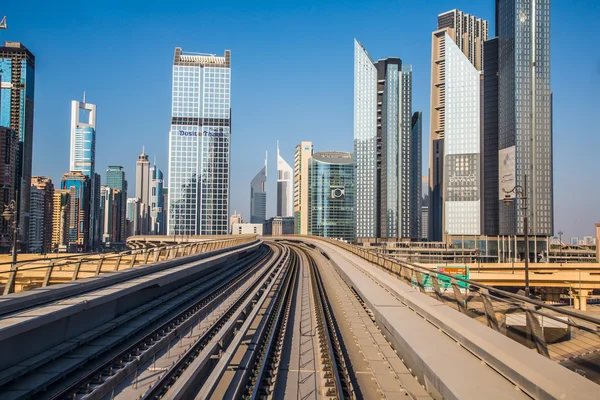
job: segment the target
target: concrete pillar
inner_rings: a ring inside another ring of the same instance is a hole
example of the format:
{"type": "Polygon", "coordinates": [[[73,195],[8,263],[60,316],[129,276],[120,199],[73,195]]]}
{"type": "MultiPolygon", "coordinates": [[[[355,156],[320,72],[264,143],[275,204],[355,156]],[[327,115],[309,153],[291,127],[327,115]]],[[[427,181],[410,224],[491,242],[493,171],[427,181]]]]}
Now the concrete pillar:
{"type": "Polygon", "coordinates": [[[573,298],[573,308],[574,310],[579,309],[579,298],[574,291],[573,298]]]}
{"type": "Polygon", "coordinates": [[[579,307],[580,311],[586,311],[587,309],[587,299],[589,292],[588,290],[582,290],[578,292],[579,302],[579,307]]]}

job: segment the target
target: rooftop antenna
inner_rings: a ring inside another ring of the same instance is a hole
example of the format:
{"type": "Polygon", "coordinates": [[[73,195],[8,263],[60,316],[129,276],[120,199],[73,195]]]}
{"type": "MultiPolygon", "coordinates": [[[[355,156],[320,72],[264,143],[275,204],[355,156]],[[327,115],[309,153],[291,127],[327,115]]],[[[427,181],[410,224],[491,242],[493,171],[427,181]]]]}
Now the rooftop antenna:
{"type": "Polygon", "coordinates": [[[86,104],[86,93],[84,90],[83,97],[83,103],[86,104]]]}
{"type": "Polygon", "coordinates": [[[7,29],[7,27],[6,16],[4,16],[0,21],[0,29],[7,29]]]}

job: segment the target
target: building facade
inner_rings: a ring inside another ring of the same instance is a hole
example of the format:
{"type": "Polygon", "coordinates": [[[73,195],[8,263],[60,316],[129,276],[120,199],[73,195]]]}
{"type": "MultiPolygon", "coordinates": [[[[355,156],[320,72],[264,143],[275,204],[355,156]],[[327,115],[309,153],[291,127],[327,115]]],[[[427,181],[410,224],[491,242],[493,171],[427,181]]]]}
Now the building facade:
{"type": "Polygon", "coordinates": [[[309,189],[309,213],[308,234],[335,239],[342,239],[348,242],[354,242],[356,233],[355,222],[355,180],[354,159],[352,153],[340,152],[320,152],[314,154],[310,160],[308,177],[309,189]]]}
{"type": "Polygon", "coordinates": [[[294,209],[295,227],[294,232],[297,234],[308,235],[308,175],[309,161],[313,154],[313,146],[312,142],[304,141],[296,146],[294,161],[294,209]]]}
{"type": "Polygon", "coordinates": [[[294,172],[292,168],[281,156],[279,150],[279,145],[277,145],[277,166],[278,170],[277,191],[277,215],[284,218],[293,217],[294,188],[293,183],[293,176],[294,172]]]}
{"type": "Polygon", "coordinates": [[[28,252],[39,253],[48,253],[52,251],[52,235],[54,186],[51,179],[47,177],[37,176],[33,176],[31,182],[31,190],[30,223],[28,247],[28,252]]]}
{"type": "Polygon", "coordinates": [[[51,252],[65,252],[67,251],[69,227],[70,207],[69,190],[58,189],[54,191],[53,202],[52,229],[52,233],[51,252]]]}
{"type": "Polygon", "coordinates": [[[410,177],[410,186],[408,195],[403,199],[404,207],[409,210],[409,214],[405,218],[409,225],[404,229],[409,229],[409,237],[413,239],[422,239],[422,188],[422,112],[418,111],[412,115],[411,124],[410,152],[408,152],[408,160],[404,163],[410,166],[407,173],[410,177]]]}
{"type": "Polygon", "coordinates": [[[107,187],[115,190],[119,190],[121,197],[119,202],[120,206],[119,215],[120,222],[118,235],[114,239],[115,242],[124,243],[126,240],[126,217],[127,195],[127,182],[125,178],[125,172],[122,166],[109,166],[106,172],[106,178],[105,183],[107,187]]]}
{"type": "Polygon", "coordinates": [[[354,79],[354,144],[356,164],[356,210],[357,237],[368,238],[409,238],[417,232],[412,228],[418,221],[410,219],[418,214],[418,205],[411,204],[412,190],[415,186],[412,170],[417,167],[414,147],[412,119],[412,66],[402,64],[401,58],[387,58],[374,62],[361,44],[355,40],[354,79]]]}
{"type": "Polygon", "coordinates": [[[255,224],[262,224],[266,219],[266,188],[265,186],[267,178],[267,156],[263,167],[252,180],[250,184],[250,223],[255,224]]]}
{"type": "Polygon", "coordinates": [[[140,199],[139,208],[138,223],[140,234],[148,234],[150,230],[150,185],[151,183],[149,158],[144,149],[143,149],[141,154],[140,154],[136,163],[136,198],[140,199]]]}
{"type": "Polygon", "coordinates": [[[113,246],[118,243],[123,243],[118,240],[121,234],[121,224],[122,194],[120,190],[111,188],[107,186],[102,186],[100,191],[101,195],[101,213],[103,217],[102,222],[102,241],[105,246],[113,246]]]}
{"type": "Polygon", "coordinates": [[[150,233],[157,235],[162,235],[166,233],[166,224],[164,203],[163,190],[163,172],[157,168],[155,162],[153,166],[150,170],[150,175],[151,179],[150,184],[150,233]]]}
{"type": "Polygon", "coordinates": [[[0,127],[9,128],[16,133],[18,139],[17,154],[15,162],[16,176],[14,182],[16,186],[12,191],[18,190],[19,240],[23,250],[27,249],[29,223],[31,178],[32,170],[35,77],[35,57],[25,46],[17,42],[5,42],[4,46],[0,46],[0,101],[0,127]]]}
{"type": "Polygon", "coordinates": [[[88,250],[90,246],[89,239],[89,230],[90,226],[89,221],[91,188],[90,179],[80,171],[71,171],[63,175],[61,183],[61,189],[69,191],[69,213],[67,233],[67,251],[72,252],[84,252],[88,250]]]}
{"type": "MultiPolygon", "coordinates": [[[[16,194],[15,189],[18,189],[17,162],[19,143],[19,139],[16,131],[10,128],[0,127],[0,141],[3,145],[0,148],[0,199],[3,204],[9,204],[11,200],[16,200],[16,194]]],[[[13,233],[11,225],[3,217],[0,223],[0,250],[4,253],[10,252],[12,247],[12,237],[13,233]]]]}
{"type": "Polygon", "coordinates": [[[172,114],[169,144],[169,164],[168,235],[219,235],[228,233],[231,122],[230,117],[230,88],[231,52],[227,49],[223,57],[210,54],[187,53],[176,47],[173,66],[172,114]]]}
{"type": "Polygon", "coordinates": [[[278,217],[273,217],[265,221],[263,225],[263,235],[275,236],[288,235],[293,234],[294,230],[294,217],[278,217]]]}
{"type": "MultiPolygon", "coordinates": [[[[524,177],[527,176],[527,187],[529,234],[533,236],[552,236],[554,227],[553,212],[553,160],[552,137],[552,108],[550,43],[550,0],[496,0],[496,32],[498,39],[498,133],[500,176],[500,187],[506,191],[517,185],[524,186],[524,177]]],[[[499,235],[523,235],[523,211],[520,196],[509,207],[499,206],[499,235]]],[[[499,202],[505,195],[504,191],[499,192],[499,202]]]]}
{"type": "Polygon", "coordinates": [[[232,234],[233,234],[233,225],[235,224],[239,224],[243,223],[243,219],[241,214],[237,214],[236,210],[231,216],[230,219],[230,229],[229,233],[232,234]]]}
{"type": "Polygon", "coordinates": [[[127,200],[126,213],[127,237],[140,234],[139,220],[140,208],[140,203],[141,203],[139,198],[128,198],[127,200]]]}
{"type": "Polygon", "coordinates": [[[263,235],[263,223],[233,223],[232,226],[231,234],[235,235],[242,234],[252,234],[263,235]]]}
{"type": "Polygon", "coordinates": [[[429,215],[428,235],[430,241],[442,241],[446,232],[452,234],[472,234],[477,235],[481,233],[481,187],[480,183],[481,161],[480,141],[481,133],[481,73],[483,66],[483,44],[488,36],[488,22],[457,10],[452,10],[438,15],[438,29],[432,35],[431,105],[430,112],[429,215]]]}

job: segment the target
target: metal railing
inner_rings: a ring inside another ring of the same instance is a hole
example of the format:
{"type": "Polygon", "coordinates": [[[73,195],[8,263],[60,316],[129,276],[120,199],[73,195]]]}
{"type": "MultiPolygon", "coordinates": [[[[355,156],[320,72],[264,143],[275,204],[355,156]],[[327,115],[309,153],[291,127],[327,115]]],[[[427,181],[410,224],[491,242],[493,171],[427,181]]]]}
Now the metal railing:
{"type": "Polygon", "coordinates": [[[65,257],[47,258],[18,262],[14,269],[10,269],[11,263],[0,263],[0,268],[4,266],[9,268],[0,272],[0,286],[4,286],[2,293],[5,295],[38,287],[45,287],[51,284],[67,282],[102,274],[159,262],[172,259],[236,246],[254,241],[257,236],[241,236],[236,238],[219,239],[154,247],[141,248],[111,253],[90,253],[65,257]]]}
{"type": "Polygon", "coordinates": [[[437,299],[466,315],[505,335],[529,348],[535,348],[537,352],[585,376],[588,372],[600,370],[600,359],[594,356],[600,349],[600,319],[589,313],[585,314],[545,303],[539,300],[502,290],[453,275],[392,258],[357,246],[331,239],[310,237],[333,244],[356,255],[414,287],[422,293],[437,299]]]}

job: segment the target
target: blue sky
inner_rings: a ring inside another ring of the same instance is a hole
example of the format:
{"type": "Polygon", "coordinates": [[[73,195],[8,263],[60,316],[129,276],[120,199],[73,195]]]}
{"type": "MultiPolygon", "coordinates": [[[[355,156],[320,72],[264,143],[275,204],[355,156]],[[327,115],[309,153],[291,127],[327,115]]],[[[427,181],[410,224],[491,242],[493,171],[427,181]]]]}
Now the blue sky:
{"type": "MultiPolygon", "coordinates": [[[[265,149],[270,152],[267,215],[275,214],[275,143],[279,139],[282,156],[292,165],[295,144],[302,140],[313,140],[316,151],[333,150],[352,151],[353,123],[353,38],[359,39],[374,59],[397,56],[413,67],[413,111],[424,110],[423,141],[423,170],[426,175],[428,147],[431,32],[435,30],[439,13],[456,8],[490,21],[490,38],[493,34],[494,1],[352,1],[285,2],[279,1],[126,1],[83,2],[82,1],[2,1],[0,15],[7,15],[8,31],[0,31],[0,40],[21,41],[36,55],[36,93],[33,174],[51,176],[56,183],[68,168],[70,100],[81,99],[85,89],[88,101],[98,106],[96,169],[103,175],[107,165],[125,165],[130,188],[134,188],[135,162],[143,145],[167,175],[170,109],[171,70],[174,48],[222,55],[224,49],[232,50],[232,137],[231,208],[249,216],[249,181],[263,165],[265,149]]],[[[597,124],[600,59],[593,37],[600,12],[600,1],[554,1],[552,8],[552,87],[554,94],[555,231],[564,230],[564,237],[592,235],[594,222],[600,221],[600,180],[597,170],[600,129],[597,124]]]]}

